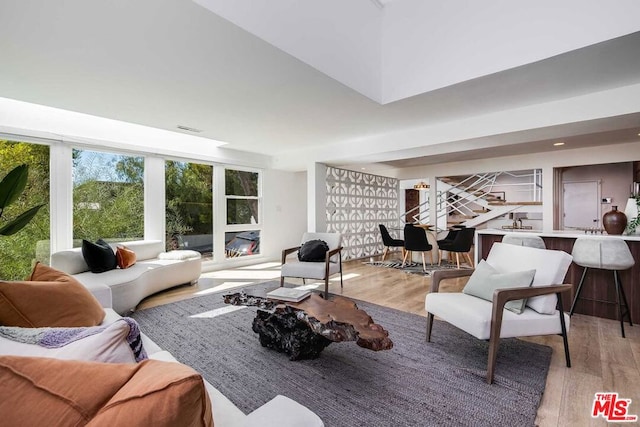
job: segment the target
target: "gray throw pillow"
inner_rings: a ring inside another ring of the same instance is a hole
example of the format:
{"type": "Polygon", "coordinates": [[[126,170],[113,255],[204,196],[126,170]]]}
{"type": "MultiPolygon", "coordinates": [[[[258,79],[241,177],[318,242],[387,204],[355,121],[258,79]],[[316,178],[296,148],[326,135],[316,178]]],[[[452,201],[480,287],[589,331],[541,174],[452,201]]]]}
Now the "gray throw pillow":
{"type": "MultiPolygon", "coordinates": [[[[506,273],[500,273],[482,259],[472,274],[462,292],[489,301],[493,301],[493,294],[496,289],[511,288],[515,288],[520,287],[525,288],[531,286],[536,270],[506,273]]],[[[517,314],[522,314],[527,299],[509,301],[505,304],[505,308],[517,314]]]]}

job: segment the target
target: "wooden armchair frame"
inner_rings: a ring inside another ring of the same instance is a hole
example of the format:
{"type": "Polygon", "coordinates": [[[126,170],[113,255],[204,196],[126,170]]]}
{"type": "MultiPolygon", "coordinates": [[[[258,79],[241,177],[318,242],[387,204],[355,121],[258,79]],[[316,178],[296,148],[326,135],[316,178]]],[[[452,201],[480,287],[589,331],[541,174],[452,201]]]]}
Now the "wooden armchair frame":
{"type": "MultiPolygon", "coordinates": [[[[325,284],[325,291],[324,298],[327,299],[329,294],[328,288],[329,284],[330,268],[330,259],[335,255],[339,255],[339,264],[340,282],[341,290],[343,286],[342,257],[341,252],[344,246],[340,246],[332,250],[327,251],[325,255],[325,262],[324,260],[325,268],[324,278],[325,284]]],[[[286,263],[288,255],[300,249],[301,245],[290,248],[285,249],[282,251],[281,264],[283,265],[286,263]]],[[[284,287],[284,282],[285,276],[281,275],[280,280],[280,287],[284,287]]],[[[303,282],[305,279],[303,276],[303,282]]]]}
{"type": "MultiPolygon", "coordinates": [[[[489,352],[487,366],[487,383],[491,384],[493,381],[501,331],[504,307],[507,302],[513,300],[551,294],[556,294],[558,301],[558,308],[562,333],[560,334],[563,339],[566,363],[567,367],[571,367],[570,355],[569,351],[567,334],[562,301],[562,293],[566,292],[572,289],[572,285],[568,284],[559,284],[561,285],[538,286],[526,288],[507,288],[495,290],[493,295],[489,345],[489,352]]],[[[435,293],[439,291],[440,281],[444,279],[455,278],[469,276],[473,273],[473,269],[465,270],[452,270],[436,271],[432,278],[431,292],[435,293]]],[[[426,341],[430,343],[434,315],[428,312],[426,331],[426,341]]]]}

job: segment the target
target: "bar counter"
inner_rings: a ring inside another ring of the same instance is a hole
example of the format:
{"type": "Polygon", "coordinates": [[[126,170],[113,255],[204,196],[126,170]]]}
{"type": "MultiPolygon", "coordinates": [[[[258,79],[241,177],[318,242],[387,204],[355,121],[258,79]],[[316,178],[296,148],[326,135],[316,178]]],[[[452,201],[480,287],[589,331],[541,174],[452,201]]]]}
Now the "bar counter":
{"type": "MultiPolygon", "coordinates": [[[[571,254],[575,239],[583,237],[602,237],[625,240],[631,251],[636,263],[631,269],[620,271],[620,278],[630,306],[631,317],[634,322],[640,322],[640,235],[631,235],[613,236],[598,233],[592,234],[579,231],[547,231],[488,229],[483,229],[476,232],[475,248],[476,264],[478,260],[486,258],[493,243],[501,241],[503,236],[508,233],[519,233],[540,236],[544,241],[547,249],[562,250],[571,254]]],[[[583,287],[580,300],[576,304],[575,313],[611,319],[618,319],[613,272],[608,270],[589,269],[583,287]]],[[[572,302],[584,267],[572,263],[565,277],[564,283],[573,284],[573,289],[569,298],[563,297],[564,311],[569,311],[572,302]]]]}

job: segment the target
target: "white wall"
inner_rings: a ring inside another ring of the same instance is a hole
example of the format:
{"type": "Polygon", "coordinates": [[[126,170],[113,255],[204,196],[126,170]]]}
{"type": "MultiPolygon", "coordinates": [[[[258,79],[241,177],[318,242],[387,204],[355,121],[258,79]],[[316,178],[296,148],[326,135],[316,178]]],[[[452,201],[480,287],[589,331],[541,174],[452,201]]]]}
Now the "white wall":
{"type": "Polygon", "coordinates": [[[614,206],[621,211],[625,210],[626,204],[632,190],[633,176],[633,167],[632,162],[623,162],[619,163],[615,163],[573,167],[563,171],[562,176],[562,182],[600,181],[601,198],[611,198],[613,203],[600,203],[600,218],[614,206]]]}
{"type": "Polygon", "coordinates": [[[307,178],[305,172],[290,172],[271,170],[264,170],[263,177],[263,198],[264,202],[263,227],[261,237],[261,255],[270,260],[280,260],[282,249],[299,245],[302,235],[307,229],[307,197],[306,184],[307,178]]]}

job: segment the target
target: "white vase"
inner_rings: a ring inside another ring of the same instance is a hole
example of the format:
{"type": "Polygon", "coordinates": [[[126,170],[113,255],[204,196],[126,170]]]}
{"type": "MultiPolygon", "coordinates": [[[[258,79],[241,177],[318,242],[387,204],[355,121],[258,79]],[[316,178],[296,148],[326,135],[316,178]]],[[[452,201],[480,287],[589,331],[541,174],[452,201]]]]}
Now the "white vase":
{"type": "MultiPolygon", "coordinates": [[[[637,204],[635,198],[629,198],[626,205],[624,212],[627,218],[629,223],[635,220],[638,216],[638,209],[637,204]]],[[[635,230],[629,232],[629,230],[627,227],[627,234],[636,234],[640,231],[637,227],[635,230]]]]}

